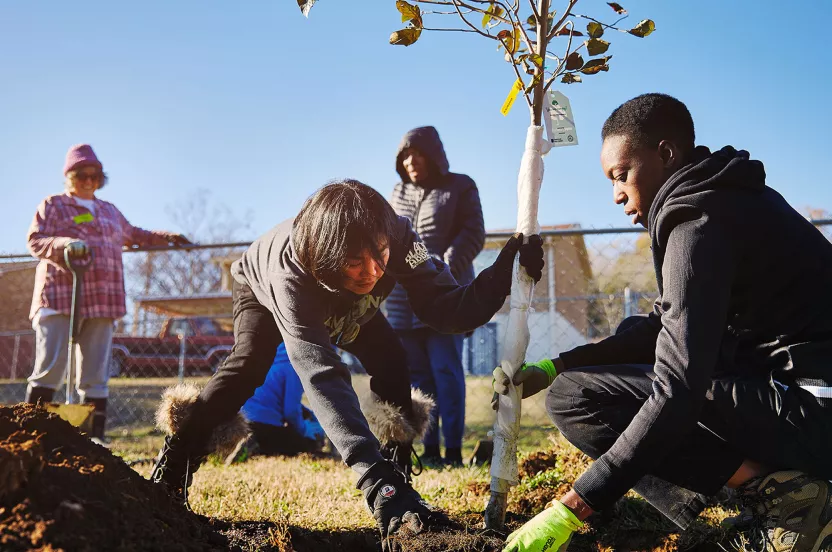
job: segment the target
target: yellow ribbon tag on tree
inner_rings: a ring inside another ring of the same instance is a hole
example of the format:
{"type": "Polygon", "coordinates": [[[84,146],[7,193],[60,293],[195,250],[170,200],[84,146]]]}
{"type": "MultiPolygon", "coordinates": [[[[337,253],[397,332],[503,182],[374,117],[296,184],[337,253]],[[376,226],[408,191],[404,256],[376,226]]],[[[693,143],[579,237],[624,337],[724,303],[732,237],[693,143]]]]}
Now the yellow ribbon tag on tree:
{"type": "Polygon", "coordinates": [[[509,93],[500,110],[503,116],[507,116],[513,105],[516,99],[519,92],[523,90],[523,82],[518,78],[513,85],[509,93]]]}
{"type": "Polygon", "coordinates": [[[88,222],[92,222],[94,219],[93,214],[88,212],[86,213],[80,214],[73,217],[73,221],[77,224],[88,222]]]}

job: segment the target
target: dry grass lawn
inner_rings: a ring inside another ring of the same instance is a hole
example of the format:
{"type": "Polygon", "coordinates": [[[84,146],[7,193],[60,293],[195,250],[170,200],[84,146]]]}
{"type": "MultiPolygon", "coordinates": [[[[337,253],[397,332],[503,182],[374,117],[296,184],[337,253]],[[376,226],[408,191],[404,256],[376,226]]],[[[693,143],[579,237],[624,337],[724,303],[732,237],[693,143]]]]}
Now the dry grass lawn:
{"type": "MultiPolygon", "coordinates": [[[[291,550],[290,542],[300,534],[345,535],[357,540],[340,540],[332,549],[366,549],[368,539],[372,543],[373,525],[351,471],[339,462],[329,459],[256,457],[246,462],[228,467],[215,462],[203,466],[195,477],[191,492],[191,505],[197,513],[228,521],[269,521],[268,534],[250,550],[291,550]]],[[[733,538],[718,525],[729,512],[718,506],[709,509],[693,527],[681,534],[646,502],[633,495],[620,500],[614,510],[594,517],[573,541],[570,551],[653,550],[719,550],[733,538]]],[[[551,500],[559,497],[586,467],[588,459],[555,433],[540,404],[525,403],[524,438],[521,443],[521,483],[510,492],[509,511],[520,515],[512,517],[514,526],[539,511],[551,500]]],[[[452,544],[409,547],[414,550],[481,550],[494,549],[482,543],[499,542],[479,534],[480,515],[488,498],[489,474],[487,468],[427,469],[415,479],[414,487],[429,501],[444,509],[469,529],[471,535],[452,544]]],[[[490,381],[472,379],[469,383],[466,448],[469,453],[477,438],[483,438],[493,419],[489,406],[490,381]]],[[[129,460],[153,456],[161,443],[161,437],[150,430],[115,439],[113,451],[129,460]]],[[[134,468],[147,477],[150,463],[140,463],[134,468]]],[[[366,386],[366,381],[357,378],[356,387],[366,386]]]]}

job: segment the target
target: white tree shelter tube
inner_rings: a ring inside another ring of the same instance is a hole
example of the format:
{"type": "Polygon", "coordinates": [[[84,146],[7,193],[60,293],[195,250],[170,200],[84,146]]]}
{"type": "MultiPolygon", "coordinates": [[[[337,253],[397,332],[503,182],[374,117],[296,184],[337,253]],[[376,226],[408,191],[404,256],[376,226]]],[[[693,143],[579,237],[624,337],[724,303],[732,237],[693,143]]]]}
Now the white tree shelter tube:
{"type": "MultiPolygon", "coordinates": [[[[508,395],[499,397],[499,406],[493,432],[494,445],[491,468],[491,497],[485,513],[485,527],[492,529],[501,529],[504,522],[508,490],[518,483],[517,440],[520,428],[522,386],[512,386],[508,395]]],[[[539,197],[544,171],[543,157],[551,148],[550,142],[543,139],[543,127],[533,125],[528,128],[525,147],[518,177],[518,217],[517,232],[522,232],[526,241],[530,235],[539,234],[538,211],[539,197]]],[[[524,361],[529,341],[528,317],[535,283],[515,261],[510,300],[510,310],[502,349],[501,368],[511,379],[524,361]]]]}

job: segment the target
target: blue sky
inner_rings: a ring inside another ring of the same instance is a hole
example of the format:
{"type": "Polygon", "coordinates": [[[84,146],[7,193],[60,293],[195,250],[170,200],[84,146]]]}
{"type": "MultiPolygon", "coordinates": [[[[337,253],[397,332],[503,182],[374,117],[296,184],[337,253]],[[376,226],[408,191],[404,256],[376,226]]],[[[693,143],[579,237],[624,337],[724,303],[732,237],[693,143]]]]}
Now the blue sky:
{"type": "MultiPolygon", "coordinates": [[[[513,228],[516,215],[516,177],[528,120],[526,108],[519,100],[507,118],[498,112],[514,78],[492,43],[467,33],[427,33],[411,48],[388,46],[387,37],[401,25],[393,0],[319,0],[308,20],[301,16],[294,0],[196,0],[121,2],[90,0],[84,2],[5,0],[0,4],[0,171],[4,201],[0,252],[24,251],[26,231],[39,200],[62,191],[62,161],[68,145],[85,141],[93,144],[112,180],[99,196],[116,204],[133,224],[147,228],[178,229],[166,207],[208,188],[213,202],[249,218],[249,239],[295,213],[305,198],[329,178],[355,177],[388,194],[395,183],[394,154],[401,136],[412,127],[430,124],[438,127],[454,171],[470,174],[479,185],[488,229],[513,228]]],[[[715,147],[732,144],[766,163],[768,182],[794,205],[832,209],[832,187],[824,180],[832,112],[827,99],[832,72],[824,57],[829,48],[820,24],[830,16],[820,0],[805,0],[798,10],[784,11],[782,3],[744,0],[686,2],[661,0],[627,1],[632,26],[645,17],[654,18],[658,30],[646,40],[611,32],[611,70],[562,89],[572,100],[581,145],[558,149],[547,157],[540,218],[542,224],[579,223],[585,226],[628,226],[629,220],[611,200],[611,188],[599,168],[600,127],[613,108],[637,94],[653,91],[669,92],[687,103],[694,117],[699,143],[715,147]]],[[[581,0],[575,11],[607,17],[613,12],[599,0],[581,0]]],[[[430,24],[454,23],[436,17],[430,24]]]]}

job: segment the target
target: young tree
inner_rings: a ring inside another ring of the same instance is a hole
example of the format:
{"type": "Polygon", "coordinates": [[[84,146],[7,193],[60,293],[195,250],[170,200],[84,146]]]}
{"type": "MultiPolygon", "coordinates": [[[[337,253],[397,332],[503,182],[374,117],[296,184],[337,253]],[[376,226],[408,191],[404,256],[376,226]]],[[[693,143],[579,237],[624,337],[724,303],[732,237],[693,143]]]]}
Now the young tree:
{"type": "MultiPolygon", "coordinates": [[[[528,130],[518,178],[518,231],[528,237],[541,231],[537,220],[539,193],[543,175],[543,157],[553,147],[578,143],[559,139],[552,127],[574,127],[570,109],[548,95],[553,83],[573,84],[581,82],[583,77],[609,71],[612,56],[608,54],[610,30],[644,38],[655,30],[655,23],[647,18],[628,30],[618,26],[627,16],[627,11],[617,2],[607,2],[603,8],[616,14],[616,20],[609,24],[596,17],[573,12],[578,0],[569,0],[561,15],[550,8],[550,0],[411,0],[396,0],[396,6],[407,26],[390,34],[390,44],[408,46],[417,42],[424,31],[469,33],[497,43],[517,80],[501,111],[506,115],[516,96],[521,93],[529,108],[531,123],[528,130]],[[425,17],[453,18],[459,26],[427,26],[425,17]],[[547,139],[543,138],[544,122],[547,126],[547,139]]],[[[492,461],[491,499],[486,509],[485,526],[498,530],[503,526],[508,489],[518,483],[517,441],[520,425],[520,399],[523,389],[517,388],[507,396],[501,396],[494,431],[494,453],[492,461]]],[[[529,340],[528,314],[534,281],[516,264],[510,300],[510,310],[501,363],[502,370],[510,377],[522,366],[529,340]]],[[[302,12],[306,16],[317,0],[297,0],[302,12]]]]}

